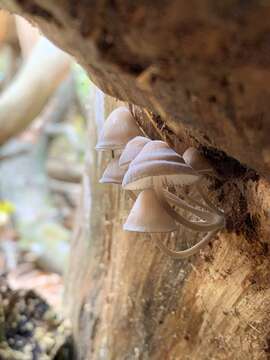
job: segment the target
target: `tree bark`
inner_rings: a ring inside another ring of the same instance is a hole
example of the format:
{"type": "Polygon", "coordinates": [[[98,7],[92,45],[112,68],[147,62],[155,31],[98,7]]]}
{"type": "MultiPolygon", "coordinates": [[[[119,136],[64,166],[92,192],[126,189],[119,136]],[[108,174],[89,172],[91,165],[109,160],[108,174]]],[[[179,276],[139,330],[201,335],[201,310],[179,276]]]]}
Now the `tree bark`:
{"type": "Polygon", "coordinates": [[[52,0],[0,0],[0,6],[17,12],[36,22],[47,35],[64,49],[75,55],[78,60],[89,72],[93,80],[105,91],[114,96],[153,110],[162,117],[162,121],[174,132],[181,141],[213,146],[257,170],[266,177],[270,178],[270,148],[268,136],[270,129],[270,121],[269,59],[270,55],[269,42],[270,21],[261,21],[270,17],[270,6],[266,1],[242,1],[237,0],[218,2],[214,0],[199,1],[170,0],[165,2],[147,1],[88,2],[84,0],[71,1],[67,0],[56,1],[52,0]]]}
{"type": "MultiPolygon", "coordinates": [[[[265,180],[253,180],[247,171],[245,180],[241,177],[228,178],[207,194],[211,200],[226,212],[227,227],[201,254],[185,261],[174,260],[161,253],[150,237],[124,232],[121,227],[133,203],[119,187],[99,185],[97,181],[107,161],[90,146],[88,159],[96,159],[85,164],[87,171],[84,178],[84,194],[78,214],[77,228],[74,235],[67,293],[69,298],[79,359],[184,359],[204,360],[211,359],[269,359],[268,341],[270,328],[269,321],[269,242],[269,224],[268,213],[270,198],[269,186],[265,180]]],[[[180,228],[174,238],[163,237],[170,247],[184,248],[198,241],[199,234],[180,228]]],[[[160,138],[156,127],[151,126],[143,110],[136,108],[136,119],[151,138],[160,138]]],[[[182,145],[173,134],[159,133],[170,143],[175,143],[179,153],[182,145]]],[[[118,104],[109,97],[104,101],[110,104],[110,109],[118,104]]],[[[94,119],[92,112],[88,118],[94,119]]],[[[93,130],[89,135],[93,140],[93,130]]],[[[100,107],[96,115],[100,114],[100,107]]]]}
{"type": "MultiPolygon", "coordinates": [[[[47,34],[65,49],[76,55],[98,85],[112,95],[140,106],[130,106],[137,121],[151,138],[162,138],[180,153],[191,143],[200,148],[217,171],[219,179],[211,182],[207,192],[212,201],[225,211],[226,227],[208,247],[197,256],[185,261],[172,260],[160,253],[153,242],[147,237],[132,235],[122,232],[122,224],[132,202],[116,187],[98,185],[98,178],[107,160],[89,149],[83,192],[73,244],[67,292],[73,316],[73,326],[79,359],[170,359],[259,359],[268,359],[270,351],[269,252],[269,212],[270,196],[269,183],[257,175],[256,171],[270,179],[269,147],[269,37],[270,23],[261,20],[270,16],[270,7],[264,2],[231,0],[226,2],[207,1],[124,1],[108,2],[23,0],[13,2],[13,9],[35,20],[47,34]],[[248,169],[242,164],[247,164],[255,170],[248,169]]],[[[197,240],[198,234],[184,231],[181,227],[175,238],[165,239],[172,246],[183,247],[197,240]]],[[[97,116],[102,118],[102,98],[99,92],[97,116]]],[[[105,107],[106,113],[115,106],[114,100],[108,100],[110,106],[105,107]]],[[[94,142],[95,129],[89,130],[89,139],[94,142]]],[[[0,4],[10,6],[11,1],[0,0],[0,4]]]]}

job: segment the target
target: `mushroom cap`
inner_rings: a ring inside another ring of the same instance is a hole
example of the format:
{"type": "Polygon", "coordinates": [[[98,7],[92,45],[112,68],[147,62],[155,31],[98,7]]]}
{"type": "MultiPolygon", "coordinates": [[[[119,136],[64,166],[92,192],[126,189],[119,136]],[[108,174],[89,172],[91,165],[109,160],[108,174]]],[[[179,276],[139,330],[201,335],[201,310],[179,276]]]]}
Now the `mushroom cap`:
{"type": "Polygon", "coordinates": [[[195,182],[199,179],[199,175],[191,167],[184,163],[182,157],[168,147],[166,143],[159,141],[151,141],[150,143],[146,144],[136,158],[131,163],[123,179],[122,185],[124,189],[133,190],[141,190],[153,187],[154,178],[158,178],[163,184],[184,185],[191,184],[195,182]]]}
{"type": "Polygon", "coordinates": [[[171,232],[176,230],[177,228],[176,224],[173,218],[167,213],[158,200],[154,190],[148,189],[141,192],[138,196],[123,227],[125,231],[130,231],[148,233],[152,233],[171,232]]]}
{"type": "Polygon", "coordinates": [[[123,167],[127,169],[132,160],[134,160],[139,153],[146,144],[152,140],[142,136],[136,136],[136,137],[132,139],[128,142],[119,159],[119,163],[120,167],[123,167]]]}
{"type": "Polygon", "coordinates": [[[126,170],[122,168],[119,167],[119,158],[115,158],[111,160],[107,166],[100,180],[99,179],[99,183],[104,183],[121,184],[126,170]]]}
{"type": "Polygon", "coordinates": [[[96,150],[115,150],[124,148],[128,141],[137,136],[141,134],[140,130],[137,125],[131,113],[127,107],[121,106],[111,112],[111,113],[106,120],[100,135],[96,146],[96,150]]]}
{"type": "Polygon", "coordinates": [[[209,163],[201,154],[197,149],[193,147],[190,147],[184,152],[183,157],[185,163],[192,167],[194,170],[199,171],[212,171],[211,166],[209,163]]]}

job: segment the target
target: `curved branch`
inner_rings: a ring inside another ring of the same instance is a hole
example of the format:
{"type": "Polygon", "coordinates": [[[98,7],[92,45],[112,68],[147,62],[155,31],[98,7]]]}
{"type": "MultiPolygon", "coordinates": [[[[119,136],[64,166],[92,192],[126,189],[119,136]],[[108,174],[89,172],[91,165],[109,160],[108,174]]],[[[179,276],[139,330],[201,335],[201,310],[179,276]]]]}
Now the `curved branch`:
{"type": "Polygon", "coordinates": [[[61,50],[57,48],[45,38],[41,38],[13,81],[0,96],[0,145],[13,136],[16,135],[28,126],[39,114],[54,91],[68,73],[70,68],[71,58],[61,50]]]}
{"type": "Polygon", "coordinates": [[[26,58],[30,55],[34,47],[38,41],[40,37],[40,31],[29,22],[22,17],[17,15],[15,15],[15,20],[18,37],[23,57],[26,58]]]}

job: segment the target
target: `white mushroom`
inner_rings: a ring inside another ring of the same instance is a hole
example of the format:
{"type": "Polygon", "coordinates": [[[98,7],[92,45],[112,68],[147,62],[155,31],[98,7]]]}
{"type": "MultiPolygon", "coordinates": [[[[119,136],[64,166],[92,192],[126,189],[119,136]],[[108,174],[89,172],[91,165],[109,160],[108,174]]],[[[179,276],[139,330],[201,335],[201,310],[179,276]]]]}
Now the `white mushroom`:
{"type": "Polygon", "coordinates": [[[213,211],[212,207],[210,213],[203,210],[199,210],[194,208],[172,194],[164,191],[163,186],[169,184],[182,185],[195,183],[200,179],[200,175],[189,166],[183,163],[181,158],[171,148],[169,152],[163,143],[161,148],[157,142],[153,141],[145,145],[137,157],[131,163],[127,172],[124,177],[122,185],[124,189],[133,190],[142,190],[151,188],[155,189],[157,197],[167,213],[181,224],[194,231],[209,232],[200,242],[193,247],[182,252],[175,252],[168,249],[168,252],[175,257],[185,257],[193,255],[199,249],[212,239],[218,230],[224,226],[224,216],[219,212],[213,211]],[[185,209],[190,211],[197,216],[206,221],[193,222],[188,220],[174,210],[167,201],[166,197],[173,202],[185,209]],[[149,151],[156,147],[156,151],[149,151]]]}
{"type": "Polygon", "coordinates": [[[135,137],[141,134],[141,132],[134,119],[131,113],[127,107],[122,106],[114,110],[108,117],[104,125],[100,135],[96,146],[96,150],[102,150],[100,151],[110,150],[114,150],[123,149],[130,140],[135,137]]]}
{"type": "MultiPolygon", "coordinates": [[[[212,171],[208,163],[195,148],[189,148],[184,154],[184,159],[172,149],[163,141],[152,141],[139,135],[140,131],[127,107],[120,107],[112,112],[105,123],[96,148],[98,150],[121,150],[126,147],[120,158],[116,158],[111,161],[105,171],[100,181],[102,183],[122,184],[123,188],[127,190],[142,190],[138,197],[124,226],[124,230],[152,233],[171,232],[176,229],[175,220],[186,227],[195,231],[208,232],[201,241],[189,249],[177,252],[167,248],[160,237],[156,236],[157,244],[167,254],[176,258],[185,258],[194,254],[211,240],[218,230],[224,226],[224,214],[212,204],[203,193],[199,184],[201,177],[200,173],[208,173],[212,171]],[[163,188],[169,185],[186,185],[195,184],[206,204],[202,205],[194,200],[192,204],[199,205],[201,209],[196,208],[163,188]],[[170,206],[169,201],[199,217],[200,221],[192,221],[188,220],[178,213],[170,206]]],[[[135,195],[130,191],[129,192],[133,199],[135,195]]]]}
{"type": "MultiPolygon", "coordinates": [[[[191,184],[199,180],[199,175],[182,161],[182,157],[175,152],[165,143],[161,141],[152,141],[145,145],[137,157],[130,164],[129,169],[124,177],[122,185],[124,189],[135,190],[140,190],[153,187],[155,178],[162,179],[163,183],[166,184],[180,185],[191,184]]],[[[195,215],[200,217],[204,220],[209,220],[213,219],[213,215],[210,213],[196,209],[174,195],[165,190],[163,191],[167,199],[183,209],[191,211],[195,215]]]]}

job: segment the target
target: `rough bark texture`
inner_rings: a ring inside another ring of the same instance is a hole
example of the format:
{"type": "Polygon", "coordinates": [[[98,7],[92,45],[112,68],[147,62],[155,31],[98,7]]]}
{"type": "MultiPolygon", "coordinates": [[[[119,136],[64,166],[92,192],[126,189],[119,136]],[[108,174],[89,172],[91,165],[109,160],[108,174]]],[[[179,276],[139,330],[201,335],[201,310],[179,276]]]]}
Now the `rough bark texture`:
{"type": "MultiPolygon", "coordinates": [[[[78,348],[79,359],[182,359],[206,360],[211,359],[269,359],[270,312],[269,261],[269,215],[270,193],[267,182],[256,177],[253,172],[248,171],[233,160],[225,158],[218,161],[227,174],[220,181],[212,182],[208,194],[212,201],[219,205],[226,212],[227,228],[201,254],[188,261],[177,261],[165,257],[148,237],[124,232],[121,227],[133,203],[118,187],[100,185],[97,181],[103,170],[108,159],[101,158],[92,150],[88,159],[96,159],[87,163],[87,172],[84,183],[84,200],[80,209],[78,226],[74,239],[67,293],[72,311],[75,338],[78,348]]],[[[136,118],[147,134],[153,138],[164,136],[169,143],[175,143],[179,153],[183,144],[175,142],[175,136],[152,126],[144,110],[135,108],[136,118]]],[[[170,247],[183,248],[197,241],[199,235],[181,228],[174,238],[164,238],[170,247]]],[[[107,98],[106,114],[116,105],[115,101],[107,98]]],[[[93,139],[93,129],[90,133],[93,139]]]]}
{"type": "Polygon", "coordinates": [[[26,15],[40,26],[51,39],[70,52],[89,70],[91,76],[100,87],[110,94],[137,104],[151,108],[161,115],[166,124],[183,140],[191,133],[193,140],[208,145],[213,145],[252,167],[269,178],[270,174],[270,147],[269,143],[270,121],[269,59],[270,55],[270,22],[266,20],[270,17],[270,6],[267,1],[239,0],[222,1],[210,0],[131,1],[119,0],[115,1],[25,0],[0,0],[0,5],[26,15]]]}
{"type": "MultiPolygon", "coordinates": [[[[198,146],[213,164],[220,178],[209,183],[208,192],[213,201],[225,210],[227,227],[209,247],[190,261],[173,261],[162,255],[148,238],[126,234],[121,229],[121,225],[131,204],[116,187],[101,187],[96,181],[105,161],[91,152],[84,181],[84,196],[78,217],[81,224],[75,233],[68,292],[72,297],[75,340],[77,340],[79,359],[170,359],[269,359],[270,348],[269,223],[270,190],[267,181],[259,178],[256,171],[270,179],[269,122],[270,93],[269,86],[270,70],[269,23],[270,8],[267,2],[230,0],[226,1],[110,1],[26,0],[10,1],[0,0],[1,4],[26,15],[37,22],[52,39],[77,57],[100,87],[115,96],[141,106],[132,106],[135,117],[147,134],[154,138],[162,137],[181,153],[190,143],[198,146]],[[255,171],[241,165],[249,164],[255,171]]],[[[197,236],[180,230],[175,239],[168,239],[169,243],[185,247],[184,235],[191,244],[197,236]]],[[[107,111],[115,105],[111,99],[107,111]]]]}

